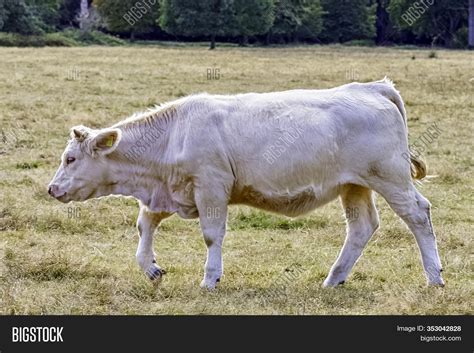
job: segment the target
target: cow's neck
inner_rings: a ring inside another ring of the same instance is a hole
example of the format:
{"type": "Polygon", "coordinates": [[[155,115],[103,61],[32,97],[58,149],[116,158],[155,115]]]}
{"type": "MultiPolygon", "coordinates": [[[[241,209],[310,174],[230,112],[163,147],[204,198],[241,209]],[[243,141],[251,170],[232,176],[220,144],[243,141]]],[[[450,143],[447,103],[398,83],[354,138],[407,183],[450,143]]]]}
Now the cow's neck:
{"type": "Polygon", "coordinates": [[[109,156],[111,161],[108,185],[103,189],[104,193],[136,197],[145,204],[149,203],[155,189],[167,179],[172,172],[170,162],[163,160],[169,145],[169,136],[177,117],[176,106],[171,104],[133,119],[126,120],[114,126],[122,131],[122,136],[119,144],[115,151],[109,156]]]}
{"type": "Polygon", "coordinates": [[[133,140],[129,140],[124,136],[117,149],[110,156],[109,170],[107,181],[97,192],[97,196],[115,195],[132,196],[139,200],[145,205],[150,204],[151,199],[157,188],[162,188],[173,172],[170,164],[163,161],[161,156],[165,155],[166,149],[166,144],[162,143],[158,143],[152,147],[152,151],[136,156],[138,158],[130,158],[126,154],[130,149],[133,144],[133,140]]]}
{"type": "Polygon", "coordinates": [[[141,201],[145,204],[149,204],[151,198],[155,188],[161,184],[163,184],[163,180],[165,180],[164,172],[169,169],[164,166],[156,166],[126,163],[126,164],[120,163],[112,167],[113,173],[110,177],[110,180],[108,193],[111,194],[127,196],[132,196],[141,201]]]}

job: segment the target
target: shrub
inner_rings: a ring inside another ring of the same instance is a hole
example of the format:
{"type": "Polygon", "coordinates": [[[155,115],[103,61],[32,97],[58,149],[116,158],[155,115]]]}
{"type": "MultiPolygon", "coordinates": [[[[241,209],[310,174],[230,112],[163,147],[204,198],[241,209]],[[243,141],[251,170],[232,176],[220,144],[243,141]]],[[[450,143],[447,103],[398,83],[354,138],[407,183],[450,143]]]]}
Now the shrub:
{"type": "Polygon", "coordinates": [[[27,36],[18,34],[8,33],[0,33],[0,46],[17,47],[39,47],[44,46],[44,38],[41,36],[31,35],[33,36],[27,36]]]}
{"type": "Polygon", "coordinates": [[[375,44],[376,43],[372,40],[368,39],[357,39],[359,40],[354,40],[348,41],[343,43],[343,45],[348,46],[374,46],[375,44]]]}
{"type": "Polygon", "coordinates": [[[79,30],[73,29],[69,29],[62,32],[65,37],[69,38],[86,45],[103,45],[110,46],[123,45],[127,42],[119,38],[97,31],[84,32],[79,30]]]}
{"type": "Polygon", "coordinates": [[[44,42],[46,46],[56,46],[61,47],[59,46],[68,47],[78,46],[81,44],[72,38],[67,36],[60,32],[56,33],[50,33],[45,35],[44,38],[44,42]]]}
{"type": "Polygon", "coordinates": [[[22,35],[14,33],[10,33],[0,32],[0,46],[13,47],[32,47],[55,46],[70,47],[84,45],[99,45],[112,46],[123,45],[127,42],[118,38],[98,31],[84,32],[77,30],[69,29],[62,32],[50,33],[42,35],[22,35]]]}

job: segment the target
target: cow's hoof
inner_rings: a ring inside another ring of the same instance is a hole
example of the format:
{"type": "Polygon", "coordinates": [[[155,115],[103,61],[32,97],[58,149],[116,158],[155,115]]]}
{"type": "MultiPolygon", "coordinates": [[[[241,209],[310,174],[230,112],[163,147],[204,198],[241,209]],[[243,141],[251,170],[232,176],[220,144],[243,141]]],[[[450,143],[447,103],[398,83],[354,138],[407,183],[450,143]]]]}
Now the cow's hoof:
{"type": "Polygon", "coordinates": [[[345,282],[345,280],[336,280],[326,279],[323,283],[322,287],[323,286],[325,288],[334,288],[340,286],[342,286],[345,282]]]}
{"type": "Polygon", "coordinates": [[[204,289],[212,290],[216,288],[217,283],[220,282],[220,278],[215,279],[217,280],[207,280],[205,279],[201,282],[200,287],[204,289]]]}
{"type": "Polygon", "coordinates": [[[159,282],[160,281],[162,277],[166,272],[164,269],[159,268],[156,264],[152,264],[148,270],[146,271],[146,275],[147,275],[149,279],[155,282],[159,282]]]}
{"type": "Polygon", "coordinates": [[[428,281],[428,286],[433,287],[444,287],[445,285],[444,279],[440,278],[435,281],[428,281]]]}
{"type": "Polygon", "coordinates": [[[429,267],[426,274],[428,286],[439,287],[444,287],[445,283],[441,275],[441,274],[443,270],[442,268],[436,269],[431,268],[433,267],[429,267]]]}

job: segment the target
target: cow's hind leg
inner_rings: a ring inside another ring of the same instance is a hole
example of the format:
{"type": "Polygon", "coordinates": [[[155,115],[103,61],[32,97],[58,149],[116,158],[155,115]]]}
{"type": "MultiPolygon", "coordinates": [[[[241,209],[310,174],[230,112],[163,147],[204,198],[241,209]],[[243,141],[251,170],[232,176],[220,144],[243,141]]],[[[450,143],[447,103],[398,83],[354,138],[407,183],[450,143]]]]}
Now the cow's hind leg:
{"type": "Polygon", "coordinates": [[[444,286],[444,282],[441,276],[442,269],[437,247],[436,239],[431,220],[430,208],[431,206],[429,202],[415,187],[411,181],[405,185],[391,184],[384,182],[374,184],[374,190],[380,193],[399,217],[403,220],[414,235],[419,248],[425,273],[429,284],[437,286],[444,286]]]}
{"type": "Polygon", "coordinates": [[[377,229],[379,225],[378,214],[373,199],[372,191],[364,187],[350,184],[343,187],[340,196],[345,212],[347,224],[347,235],[341,251],[339,255],[323,285],[326,287],[333,287],[343,283],[346,279],[355,263],[358,259],[370,238],[377,229]]]}
{"type": "Polygon", "coordinates": [[[151,212],[145,207],[141,206],[139,216],[137,222],[137,226],[140,238],[136,254],[136,258],[139,265],[149,278],[154,281],[159,281],[161,278],[164,272],[156,263],[156,257],[153,248],[153,235],[160,222],[172,214],[166,213],[157,213],[151,212]]]}

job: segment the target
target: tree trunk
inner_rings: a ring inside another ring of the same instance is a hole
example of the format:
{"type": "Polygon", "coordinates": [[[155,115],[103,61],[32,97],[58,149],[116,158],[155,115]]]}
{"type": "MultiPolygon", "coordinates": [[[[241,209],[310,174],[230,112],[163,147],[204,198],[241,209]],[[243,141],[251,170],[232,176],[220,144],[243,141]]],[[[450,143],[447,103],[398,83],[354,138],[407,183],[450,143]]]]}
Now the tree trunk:
{"type": "Polygon", "coordinates": [[[474,49],[474,0],[470,0],[469,3],[469,13],[468,32],[469,36],[468,37],[468,45],[470,49],[474,49]]]}
{"type": "Polygon", "coordinates": [[[212,50],[215,49],[216,45],[216,39],[215,41],[216,37],[215,34],[212,34],[211,37],[210,48],[208,49],[212,50]]]}
{"type": "Polygon", "coordinates": [[[265,44],[266,46],[270,45],[271,41],[271,31],[270,31],[266,34],[265,39],[265,44]]]}
{"type": "Polygon", "coordinates": [[[243,47],[247,47],[248,45],[248,36],[246,35],[242,35],[239,39],[239,46],[243,47]]]}
{"type": "Polygon", "coordinates": [[[299,33],[296,31],[292,34],[291,39],[293,44],[294,43],[298,44],[300,40],[299,33]]]}
{"type": "Polygon", "coordinates": [[[376,45],[383,45],[388,41],[387,35],[387,31],[389,23],[389,15],[384,5],[384,0],[377,0],[376,17],[376,45]]]}
{"type": "Polygon", "coordinates": [[[452,48],[455,39],[454,32],[455,34],[456,23],[455,19],[451,15],[449,18],[448,30],[443,33],[443,35],[444,45],[449,48],[452,48]]]}
{"type": "Polygon", "coordinates": [[[81,0],[80,5],[80,10],[78,18],[79,20],[79,25],[80,29],[85,29],[85,21],[89,15],[88,0],[81,0]]]}

